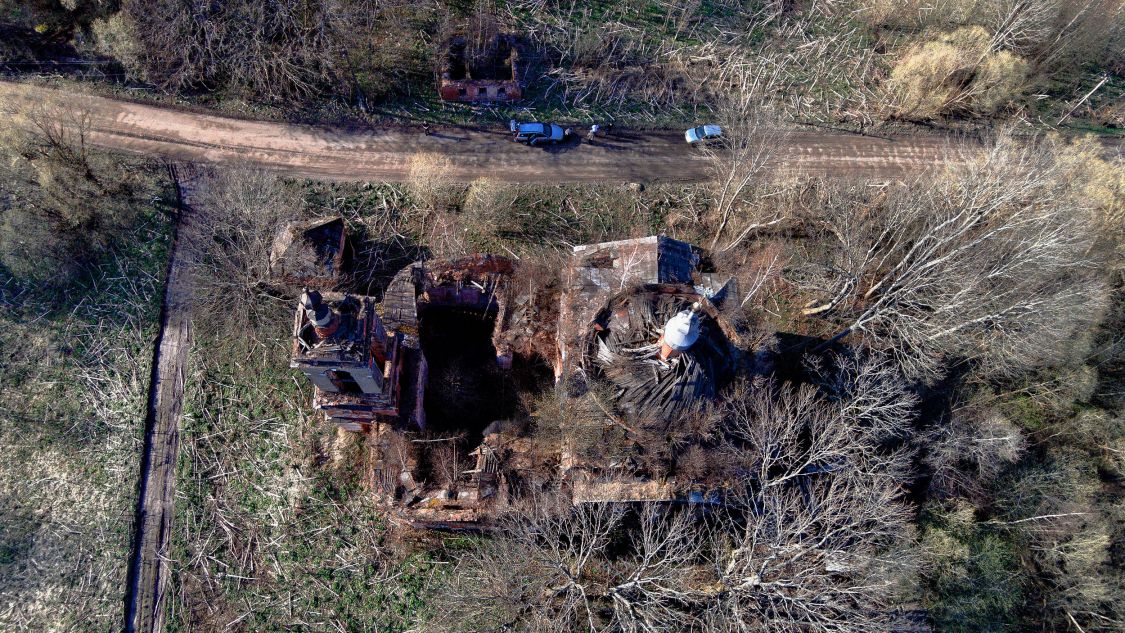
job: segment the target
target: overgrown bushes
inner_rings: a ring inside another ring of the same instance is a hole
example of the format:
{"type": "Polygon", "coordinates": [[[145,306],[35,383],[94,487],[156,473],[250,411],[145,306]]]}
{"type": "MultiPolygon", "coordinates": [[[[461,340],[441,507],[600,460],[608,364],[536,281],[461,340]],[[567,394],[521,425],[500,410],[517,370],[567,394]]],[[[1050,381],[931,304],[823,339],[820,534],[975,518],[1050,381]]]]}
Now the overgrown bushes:
{"type": "Polygon", "coordinates": [[[1056,140],[1030,144],[1004,136],[939,175],[925,175],[908,187],[891,187],[866,205],[824,194],[814,218],[826,226],[825,238],[833,255],[821,268],[805,263],[792,278],[801,287],[822,289],[804,311],[841,322],[841,333],[858,333],[872,345],[889,350],[916,376],[935,375],[932,370],[966,360],[978,364],[987,375],[1009,375],[1042,365],[1061,364],[1081,353],[1079,337],[1097,323],[1107,299],[1106,281],[1100,267],[1111,258],[1098,247],[1093,208],[1083,189],[1084,174],[1062,158],[1066,145],[1056,140]]]}
{"type": "Polygon", "coordinates": [[[893,114],[910,119],[930,119],[950,115],[992,115],[1012,105],[1025,110],[1039,107],[1020,102],[1031,89],[1076,102],[1080,94],[1074,93],[1090,78],[1093,68],[1120,75],[1125,68],[1125,4],[1119,0],[1082,0],[1074,3],[1055,0],[962,0],[938,3],[867,0],[860,3],[860,14],[897,48],[892,53],[896,55],[886,87],[893,114]]]}
{"type": "Polygon", "coordinates": [[[927,510],[923,519],[921,541],[927,568],[927,582],[923,594],[923,603],[941,631],[969,632],[1015,628],[1019,620],[1019,610],[1023,602],[1027,572],[1021,568],[1016,545],[1008,535],[991,527],[979,524],[972,506],[959,502],[954,502],[943,507],[935,505],[927,510]]]}
{"type": "Polygon", "coordinates": [[[944,35],[934,40],[908,50],[895,64],[887,84],[896,114],[905,118],[930,119],[953,113],[988,115],[994,113],[1020,95],[1026,84],[1027,62],[1010,51],[992,51],[989,34],[982,27],[967,27],[944,35]]]}
{"type": "Polygon", "coordinates": [[[145,0],[126,0],[122,6],[124,20],[120,24],[145,51],[139,63],[146,77],[155,83],[175,89],[196,88],[217,88],[243,92],[252,97],[270,101],[292,98],[306,99],[337,80],[340,53],[335,35],[338,28],[346,28],[338,19],[339,13],[333,6],[320,0],[288,0],[281,2],[238,1],[218,3],[202,1],[168,2],[145,0]]]}
{"type": "Polygon", "coordinates": [[[908,426],[915,402],[906,394],[893,366],[872,359],[839,360],[838,371],[825,369],[820,389],[762,382],[731,394],[717,414],[726,439],[719,452],[728,454],[732,468],[724,493],[727,501],[705,518],[688,507],[590,502],[574,504],[564,496],[532,495],[501,521],[493,538],[464,553],[433,597],[437,602],[427,626],[436,630],[512,628],[555,632],[601,630],[642,631],[736,630],[756,626],[785,631],[836,629],[886,630],[895,617],[889,606],[910,589],[914,560],[910,550],[909,511],[900,493],[907,452],[884,444],[908,426]],[[811,475],[810,466],[834,465],[811,475]]]}
{"type": "Polygon", "coordinates": [[[94,262],[110,253],[141,214],[142,207],[159,192],[153,185],[151,166],[93,149],[87,143],[88,124],[84,113],[48,104],[24,118],[10,119],[0,133],[0,263],[17,277],[42,283],[62,286],[72,281],[94,262]]]}
{"type": "Polygon", "coordinates": [[[304,206],[299,194],[272,174],[251,170],[217,170],[204,172],[198,179],[199,195],[193,201],[193,221],[204,227],[199,242],[184,246],[185,258],[190,264],[193,278],[192,306],[196,328],[210,332],[228,331],[270,322],[286,313],[289,306],[270,291],[270,257],[275,238],[288,222],[301,216],[304,206]]]}

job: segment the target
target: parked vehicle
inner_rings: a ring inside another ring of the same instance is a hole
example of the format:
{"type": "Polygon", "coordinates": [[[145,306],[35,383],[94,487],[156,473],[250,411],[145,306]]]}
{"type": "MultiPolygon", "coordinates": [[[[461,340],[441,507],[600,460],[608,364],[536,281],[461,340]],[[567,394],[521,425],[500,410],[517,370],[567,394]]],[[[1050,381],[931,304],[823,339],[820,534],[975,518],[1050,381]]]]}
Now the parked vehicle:
{"type": "Polygon", "coordinates": [[[515,135],[513,140],[529,145],[535,145],[560,142],[564,140],[568,131],[556,124],[539,122],[521,123],[510,120],[510,131],[515,135]]]}
{"type": "Polygon", "coordinates": [[[685,138],[688,144],[696,144],[705,143],[716,140],[722,137],[722,130],[719,125],[705,124],[685,130],[685,138]]]}

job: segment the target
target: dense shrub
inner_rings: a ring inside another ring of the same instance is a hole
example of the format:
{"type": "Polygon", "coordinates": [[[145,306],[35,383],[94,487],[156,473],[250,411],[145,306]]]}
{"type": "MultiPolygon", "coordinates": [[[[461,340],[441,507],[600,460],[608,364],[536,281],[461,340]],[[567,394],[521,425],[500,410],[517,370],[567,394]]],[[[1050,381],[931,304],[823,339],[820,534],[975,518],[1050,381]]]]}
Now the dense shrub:
{"type": "Polygon", "coordinates": [[[1026,61],[1008,51],[992,51],[990,35],[982,27],[970,27],[957,30],[908,50],[894,66],[887,84],[891,103],[897,116],[913,119],[929,119],[952,113],[992,114],[1019,95],[1025,85],[1028,67],[1026,61]]]}
{"type": "MultiPolygon", "coordinates": [[[[948,2],[866,0],[860,3],[858,12],[898,57],[887,85],[898,115],[913,118],[929,118],[949,114],[989,115],[1028,88],[1059,99],[1038,104],[1036,108],[1074,104],[1097,80],[1097,73],[1121,74],[1125,69],[1125,3],[1121,0],[1027,0],[955,0],[948,2]]],[[[1112,89],[1092,96],[1103,116],[1112,118],[1112,89]]]]}
{"type": "Polygon", "coordinates": [[[960,632],[997,631],[1011,629],[1018,619],[1026,573],[1019,563],[1015,542],[1002,533],[976,522],[972,508],[964,504],[953,503],[928,509],[924,519],[922,534],[923,551],[929,567],[928,579],[923,594],[923,603],[929,610],[939,630],[960,632]]]}
{"type": "Polygon", "coordinates": [[[260,2],[249,0],[219,3],[206,1],[170,2],[147,0],[126,0],[122,6],[124,20],[115,26],[126,30],[145,52],[142,63],[145,76],[151,81],[169,88],[218,88],[244,92],[250,96],[267,101],[296,97],[309,98],[325,85],[336,81],[338,56],[334,34],[338,27],[337,13],[329,3],[316,0],[289,0],[282,2],[260,2]]]}

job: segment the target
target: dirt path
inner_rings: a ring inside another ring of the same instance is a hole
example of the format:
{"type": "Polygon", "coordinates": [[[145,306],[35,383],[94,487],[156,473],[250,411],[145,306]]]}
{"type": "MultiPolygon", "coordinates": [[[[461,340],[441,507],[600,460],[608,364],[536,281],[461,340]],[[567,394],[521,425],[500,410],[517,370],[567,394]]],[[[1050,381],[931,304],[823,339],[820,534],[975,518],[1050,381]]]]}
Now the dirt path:
{"type": "MultiPolygon", "coordinates": [[[[699,181],[707,176],[707,162],[683,141],[682,130],[625,132],[593,145],[583,143],[547,148],[530,148],[511,142],[505,129],[438,128],[429,136],[417,128],[358,128],[320,127],[235,119],[14,83],[0,82],[0,111],[28,112],[45,104],[56,104],[88,114],[90,141],[99,146],[141,154],[163,156],[174,160],[261,166],[292,176],[331,180],[370,180],[399,181],[408,177],[411,158],[418,153],[438,153],[452,158],[451,175],[462,181],[485,177],[514,182],[616,182],[699,181]]],[[[774,159],[782,168],[805,173],[884,178],[897,176],[943,163],[951,142],[940,138],[887,138],[818,131],[796,131],[779,147],[774,159]]]]}
{"type": "Polygon", "coordinates": [[[174,513],[175,474],[177,462],[180,423],[189,349],[192,337],[190,316],[191,269],[183,254],[197,238],[198,225],[191,220],[191,174],[181,174],[179,179],[181,195],[181,212],[172,249],[162,308],[160,332],[154,355],[146,420],[133,548],[129,566],[125,602],[125,631],[163,631],[163,603],[168,574],[167,553],[174,513]]]}

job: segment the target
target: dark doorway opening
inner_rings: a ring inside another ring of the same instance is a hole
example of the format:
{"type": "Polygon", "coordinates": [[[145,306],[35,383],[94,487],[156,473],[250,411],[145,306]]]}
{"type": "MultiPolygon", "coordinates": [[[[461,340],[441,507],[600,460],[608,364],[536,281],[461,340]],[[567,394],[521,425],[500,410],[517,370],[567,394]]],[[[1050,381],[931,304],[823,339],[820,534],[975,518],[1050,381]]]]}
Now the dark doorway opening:
{"type": "Polygon", "coordinates": [[[346,394],[357,394],[362,393],[358,383],[349,372],[341,370],[334,370],[330,372],[330,379],[340,392],[346,394]]]}

